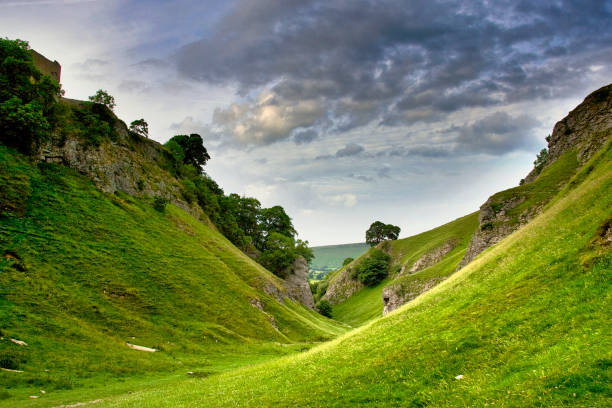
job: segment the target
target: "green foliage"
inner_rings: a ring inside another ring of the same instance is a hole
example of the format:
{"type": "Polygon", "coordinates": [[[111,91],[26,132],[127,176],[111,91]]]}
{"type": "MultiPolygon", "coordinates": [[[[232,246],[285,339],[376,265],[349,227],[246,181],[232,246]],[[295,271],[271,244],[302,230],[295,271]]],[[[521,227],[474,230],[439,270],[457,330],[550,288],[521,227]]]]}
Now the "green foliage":
{"type": "Polygon", "coordinates": [[[93,102],[93,103],[102,105],[113,111],[116,105],[114,97],[110,95],[107,91],[100,89],[94,95],[89,97],[89,101],[93,102]]]}
{"type": "Polygon", "coordinates": [[[129,126],[130,131],[142,137],[148,138],[149,131],[148,127],[148,123],[143,119],[139,119],[131,122],[130,127],[129,126]]]}
{"type": "Polygon", "coordinates": [[[60,86],[48,76],[44,76],[34,67],[27,42],[19,40],[0,39],[0,142],[18,149],[25,154],[34,154],[42,141],[47,139],[52,128],[51,117],[51,112],[55,103],[55,97],[60,94],[60,86]]]}
{"type": "Polygon", "coordinates": [[[182,161],[184,164],[192,166],[200,172],[210,158],[206,148],[204,146],[202,137],[198,134],[190,134],[189,136],[185,135],[177,135],[170,139],[165,145],[171,152],[177,161],[182,161]]]}
{"type": "Polygon", "coordinates": [[[316,308],[321,315],[331,318],[332,316],[332,309],[331,305],[328,300],[323,299],[317,303],[316,308]]]}
{"type": "Polygon", "coordinates": [[[535,162],[534,160],[534,165],[536,168],[539,167],[544,164],[548,155],[548,150],[545,148],[538,153],[535,162]]]}
{"type": "Polygon", "coordinates": [[[366,286],[374,286],[383,280],[388,276],[389,272],[390,256],[382,251],[374,248],[364,259],[362,259],[355,269],[357,279],[366,286]]]}
{"type": "Polygon", "coordinates": [[[355,259],[351,257],[347,257],[349,258],[345,258],[342,263],[342,266],[345,266],[352,262],[355,259]]]}
{"type": "Polygon", "coordinates": [[[156,196],[153,200],[153,207],[156,211],[161,212],[165,212],[166,206],[168,204],[168,200],[165,198],[161,196],[156,196]]]}
{"type": "Polygon", "coordinates": [[[366,237],[366,241],[370,246],[374,246],[386,240],[397,240],[400,232],[400,227],[389,224],[385,224],[379,221],[375,221],[377,222],[372,223],[370,227],[366,232],[365,237],[366,237]]]}
{"type": "Polygon", "coordinates": [[[308,247],[308,241],[303,241],[299,239],[296,240],[295,248],[295,252],[297,256],[301,256],[306,259],[308,263],[314,256],[312,249],[308,247]]]}

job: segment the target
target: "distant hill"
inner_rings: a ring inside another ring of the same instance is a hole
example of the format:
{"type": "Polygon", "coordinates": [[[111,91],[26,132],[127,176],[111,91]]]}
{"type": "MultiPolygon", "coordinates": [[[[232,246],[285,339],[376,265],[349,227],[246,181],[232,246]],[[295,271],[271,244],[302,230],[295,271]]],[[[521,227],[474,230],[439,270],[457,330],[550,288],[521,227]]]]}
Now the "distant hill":
{"type": "Polygon", "coordinates": [[[347,258],[357,258],[367,251],[369,247],[369,245],[365,243],[353,243],[351,244],[332,245],[324,246],[312,247],[314,258],[310,261],[309,266],[310,269],[309,278],[313,280],[320,280],[330,272],[335,270],[341,267],[343,262],[347,258]]]}

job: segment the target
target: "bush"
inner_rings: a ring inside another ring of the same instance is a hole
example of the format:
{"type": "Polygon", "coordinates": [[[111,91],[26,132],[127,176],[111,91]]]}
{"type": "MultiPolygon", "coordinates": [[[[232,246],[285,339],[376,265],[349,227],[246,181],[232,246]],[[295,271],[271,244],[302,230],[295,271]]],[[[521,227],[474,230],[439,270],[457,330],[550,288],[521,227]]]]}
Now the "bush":
{"type": "Polygon", "coordinates": [[[348,258],[345,258],[342,264],[342,266],[345,266],[352,262],[355,259],[351,257],[346,257],[348,258]]]}
{"type": "Polygon", "coordinates": [[[153,203],[153,208],[158,211],[163,213],[168,202],[169,201],[165,198],[160,196],[158,196],[154,198],[153,203]]]}
{"type": "Polygon", "coordinates": [[[331,318],[332,316],[332,309],[331,305],[328,301],[324,299],[319,302],[316,306],[317,309],[320,314],[327,317],[331,318]]]}
{"type": "Polygon", "coordinates": [[[356,269],[356,274],[359,281],[367,286],[374,286],[383,280],[388,276],[390,259],[389,255],[377,249],[374,249],[369,256],[360,262],[356,269]]]}

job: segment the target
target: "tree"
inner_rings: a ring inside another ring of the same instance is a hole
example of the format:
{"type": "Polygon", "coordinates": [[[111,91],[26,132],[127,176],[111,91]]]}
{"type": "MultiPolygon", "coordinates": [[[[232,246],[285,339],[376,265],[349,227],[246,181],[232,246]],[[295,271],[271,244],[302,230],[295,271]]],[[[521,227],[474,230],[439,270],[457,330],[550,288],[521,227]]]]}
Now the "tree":
{"type": "Polygon", "coordinates": [[[177,135],[170,139],[165,145],[170,151],[173,156],[177,161],[181,161],[185,164],[194,166],[200,173],[203,167],[210,158],[206,148],[204,146],[202,137],[198,134],[190,134],[189,136],[185,135],[177,135]]]}
{"type": "Polygon", "coordinates": [[[265,237],[274,232],[287,236],[292,237],[297,233],[292,224],[291,219],[285,212],[282,206],[274,206],[274,207],[262,209],[260,218],[261,228],[265,237]]]}
{"type": "Polygon", "coordinates": [[[139,119],[131,122],[130,127],[129,129],[136,134],[143,137],[148,138],[148,123],[143,119],[139,119]]]}
{"type": "Polygon", "coordinates": [[[52,128],[53,110],[55,106],[55,99],[60,93],[60,86],[48,76],[44,75],[34,66],[27,41],[0,39],[0,141],[5,144],[14,147],[27,154],[31,154],[35,152],[42,141],[47,138],[52,128]]]}
{"type": "Polygon", "coordinates": [[[360,282],[367,286],[374,286],[388,276],[390,257],[379,249],[372,249],[370,254],[366,258],[362,260],[356,268],[356,276],[360,282]]]}
{"type": "Polygon", "coordinates": [[[260,263],[276,275],[285,278],[284,273],[287,268],[291,266],[296,257],[294,250],[295,244],[293,238],[281,234],[276,232],[271,232],[266,240],[265,249],[259,259],[260,263]]]}
{"type": "Polygon", "coordinates": [[[355,258],[350,257],[346,257],[348,258],[345,258],[342,264],[342,266],[345,266],[351,263],[354,259],[355,258]]]}
{"type": "Polygon", "coordinates": [[[375,221],[377,222],[372,223],[370,227],[366,232],[366,242],[371,246],[375,246],[381,242],[387,240],[395,240],[398,238],[400,231],[400,227],[389,224],[385,224],[379,221],[375,221]]]}
{"type": "Polygon", "coordinates": [[[295,253],[297,256],[301,256],[305,258],[307,262],[309,262],[314,258],[314,254],[312,249],[308,247],[308,241],[303,241],[299,239],[296,240],[295,249],[295,253]]]}
{"type": "Polygon", "coordinates": [[[327,317],[331,318],[332,316],[332,309],[331,305],[327,300],[323,299],[316,306],[317,309],[320,314],[327,317]]]}
{"type": "Polygon", "coordinates": [[[110,109],[112,111],[116,105],[114,97],[110,95],[106,90],[99,89],[95,95],[88,97],[91,102],[103,105],[110,109]]]}
{"type": "Polygon", "coordinates": [[[545,148],[544,148],[537,154],[536,159],[534,162],[534,166],[537,167],[543,165],[548,155],[548,150],[545,148]]]}

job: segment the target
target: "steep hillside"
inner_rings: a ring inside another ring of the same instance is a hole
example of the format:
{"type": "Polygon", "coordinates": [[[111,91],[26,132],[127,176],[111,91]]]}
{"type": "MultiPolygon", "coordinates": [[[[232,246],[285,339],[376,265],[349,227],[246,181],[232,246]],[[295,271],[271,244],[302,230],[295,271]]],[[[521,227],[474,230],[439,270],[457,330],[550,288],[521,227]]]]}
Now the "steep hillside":
{"type": "Polygon", "coordinates": [[[480,208],[479,226],[461,263],[462,268],[480,253],[520,228],[541,212],[542,208],[562,189],[581,166],[606,143],[612,133],[612,83],[597,90],[586,97],[585,100],[554,126],[553,133],[547,138],[548,146],[544,158],[523,181],[519,187],[500,192],[490,197],[480,208]]]}
{"type": "Polygon", "coordinates": [[[455,271],[477,226],[478,214],[474,213],[434,229],[408,238],[387,242],[380,245],[392,258],[391,276],[373,288],[365,287],[350,273],[361,261],[367,253],[339,271],[330,276],[327,290],[324,298],[334,304],[333,311],[334,318],[354,326],[362,324],[367,321],[381,316],[384,310],[390,311],[444,279],[455,271]]]}
{"type": "Polygon", "coordinates": [[[281,280],[250,259],[215,230],[172,204],[161,211],[154,210],[151,198],[139,198],[119,192],[110,194],[99,191],[90,180],[67,167],[50,163],[35,163],[12,150],[0,145],[0,333],[0,364],[2,368],[24,372],[0,370],[0,385],[11,389],[8,395],[39,387],[47,392],[142,374],[165,375],[179,370],[184,372],[197,368],[216,372],[215,362],[222,356],[228,361],[254,361],[297,350],[280,344],[309,343],[329,339],[344,331],[343,327],[290,300],[281,280]],[[155,354],[130,349],[126,343],[158,349],[155,354]],[[9,339],[27,342],[27,346],[20,346],[9,339]]]}
{"type": "MultiPolygon", "coordinates": [[[[453,272],[456,267],[463,268],[485,250],[519,229],[539,214],[542,210],[568,183],[589,159],[609,140],[612,133],[612,84],[592,93],[565,118],[555,125],[552,135],[548,139],[548,148],[542,160],[519,186],[494,194],[480,208],[477,221],[470,233],[471,239],[439,235],[443,239],[426,237],[427,245],[423,251],[419,245],[405,239],[406,245],[399,243],[403,240],[386,243],[395,265],[402,267],[398,280],[393,272],[388,280],[380,284],[384,315],[434,286],[453,272]],[[409,245],[411,255],[400,255],[397,249],[409,245]],[[462,257],[459,264],[455,261],[457,256],[462,257]]],[[[360,323],[372,318],[380,308],[381,301],[375,298],[378,291],[368,288],[365,293],[358,293],[363,289],[363,285],[351,278],[350,267],[330,276],[326,297],[335,307],[336,316],[350,324],[360,323]]]]}
{"type": "Polygon", "coordinates": [[[337,407],[424,406],[447,407],[483,406],[522,407],[559,406],[603,407],[612,404],[610,371],[612,335],[611,331],[612,281],[609,274],[612,269],[612,212],[612,149],[610,145],[582,170],[539,216],[432,290],[387,316],[307,353],[199,380],[184,380],[170,385],[102,401],[99,406],[119,407],[146,406],[166,407],[227,406],[314,406],[337,407]]]}

